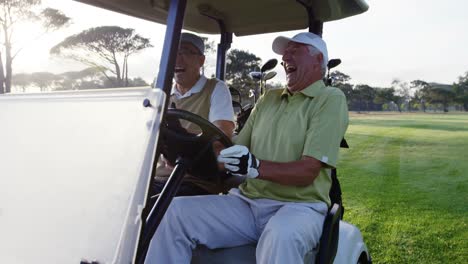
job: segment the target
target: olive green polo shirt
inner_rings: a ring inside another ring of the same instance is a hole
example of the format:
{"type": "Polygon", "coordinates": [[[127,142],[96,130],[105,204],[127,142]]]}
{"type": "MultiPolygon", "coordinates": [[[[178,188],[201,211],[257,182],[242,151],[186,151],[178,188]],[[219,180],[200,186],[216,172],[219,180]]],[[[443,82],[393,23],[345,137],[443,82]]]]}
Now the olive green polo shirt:
{"type": "Polygon", "coordinates": [[[260,99],[245,125],[235,141],[238,144],[247,146],[258,159],[279,162],[288,162],[300,160],[304,156],[309,156],[321,161],[324,165],[318,176],[311,185],[303,187],[287,186],[260,179],[247,179],[240,187],[241,193],[250,198],[268,198],[282,201],[305,202],[311,202],[322,201],[330,205],[329,191],[331,186],[330,168],[336,166],[340,144],[348,125],[348,112],[345,95],[339,89],[325,86],[324,82],[320,80],[314,83],[303,90],[292,95],[286,90],[271,90],[260,99]]]}

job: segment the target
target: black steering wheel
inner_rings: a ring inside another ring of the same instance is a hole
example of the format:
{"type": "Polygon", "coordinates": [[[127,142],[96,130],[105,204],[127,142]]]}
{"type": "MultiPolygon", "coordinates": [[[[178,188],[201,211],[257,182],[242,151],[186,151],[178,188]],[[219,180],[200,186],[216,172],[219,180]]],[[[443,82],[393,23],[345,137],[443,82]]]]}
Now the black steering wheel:
{"type": "Polygon", "coordinates": [[[232,141],[218,128],[207,120],[193,113],[184,110],[168,108],[160,128],[161,146],[161,152],[165,158],[172,164],[176,164],[176,160],[182,158],[188,165],[187,172],[194,176],[207,180],[215,180],[219,172],[216,156],[212,147],[212,143],[218,141],[228,148],[233,145],[232,141]],[[192,123],[199,127],[201,132],[197,134],[188,132],[181,124],[182,119],[186,123],[192,123]]]}

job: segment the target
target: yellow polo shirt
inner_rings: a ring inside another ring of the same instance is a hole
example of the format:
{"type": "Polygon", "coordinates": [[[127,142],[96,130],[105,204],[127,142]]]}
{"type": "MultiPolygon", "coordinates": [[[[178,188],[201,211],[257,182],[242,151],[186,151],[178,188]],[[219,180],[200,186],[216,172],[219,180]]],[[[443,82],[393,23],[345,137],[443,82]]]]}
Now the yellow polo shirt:
{"type": "Polygon", "coordinates": [[[318,176],[311,185],[303,187],[287,186],[260,179],[247,179],[240,187],[241,193],[250,198],[266,198],[283,201],[302,202],[309,202],[322,201],[330,205],[329,191],[331,186],[330,167],[335,167],[337,162],[339,147],[348,125],[348,112],[345,95],[338,88],[328,87],[321,80],[314,83],[303,90],[292,95],[286,90],[271,90],[260,99],[244,127],[236,139],[236,144],[247,146],[258,159],[279,162],[288,162],[300,160],[304,156],[310,156],[323,162],[327,166],[323,166],[318,176]]]}

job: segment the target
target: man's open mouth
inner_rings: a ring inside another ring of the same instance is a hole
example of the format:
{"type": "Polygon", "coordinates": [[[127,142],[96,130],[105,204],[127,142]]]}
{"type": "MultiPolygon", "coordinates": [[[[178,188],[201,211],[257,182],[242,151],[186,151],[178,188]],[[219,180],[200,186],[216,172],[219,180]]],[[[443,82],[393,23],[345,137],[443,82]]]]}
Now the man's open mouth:
{"type": "Polygon", "coordinates": [[[286,74],[292,73],[293,72],[297,70],[297,69],[296,67],[292,65],[287,65],[287,63],[284,67],[286,72],[286,74]]]}
{"type": "Polygon", "coordinates": [[[174,69],[175,73],[185,72],[185,68],[181,67],[175,67],[175,71],[174,69]]]}

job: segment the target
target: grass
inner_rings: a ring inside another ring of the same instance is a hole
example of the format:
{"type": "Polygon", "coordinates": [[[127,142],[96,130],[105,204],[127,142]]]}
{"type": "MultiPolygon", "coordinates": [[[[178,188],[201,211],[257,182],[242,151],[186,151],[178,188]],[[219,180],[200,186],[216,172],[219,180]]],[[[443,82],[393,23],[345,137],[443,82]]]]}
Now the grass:
{"type": "Polygon", "coordinates": [[[351,114],[350,124],[346,137],[351,149],[341,151],[341,156],[338,172],[343,191],[345,211],[345,220],[359,227],[375,263],[468,263],[468,114],[351,114]]]}

